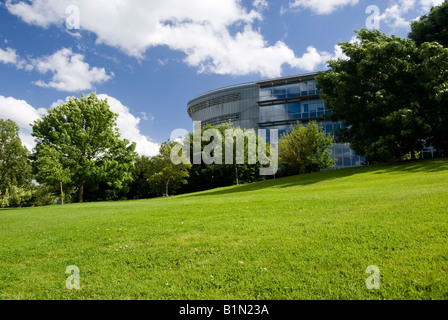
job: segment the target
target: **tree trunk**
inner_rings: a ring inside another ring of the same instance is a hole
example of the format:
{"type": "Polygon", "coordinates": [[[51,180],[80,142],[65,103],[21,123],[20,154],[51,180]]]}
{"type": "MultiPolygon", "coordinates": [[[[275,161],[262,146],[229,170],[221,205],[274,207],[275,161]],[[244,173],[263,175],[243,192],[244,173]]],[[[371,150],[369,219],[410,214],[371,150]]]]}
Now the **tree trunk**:
{"type": "Polygon", "coordinates": [[[65,205],[64,204],[64,199],[63,188],[63,184],[61,180],[60,184],[61,200],[61,206],[65,205]]]}
{"type": "Polygon", "coordinates": [[[236,181],[236,185],[239,185],[238,172],[238,168],[236,164],[235,165],[235,173],[236,181]]]}
{"type": "Polygon", "coordinates": [[[78,194],[79,198],[79,203],[83,203],[83,199],[84,185],[84,181],[81,181],[79,186],[79,190],[78,194]]]}
{"type": "Polygon", "coordinates": [[[169,192],[168,194],[169,190],[169,183],[171,179],[171,176],[166,182],[166,186],[165,184],[166,190],[166,194],[165,192],[166,197],[169,197],[169,192]]]}

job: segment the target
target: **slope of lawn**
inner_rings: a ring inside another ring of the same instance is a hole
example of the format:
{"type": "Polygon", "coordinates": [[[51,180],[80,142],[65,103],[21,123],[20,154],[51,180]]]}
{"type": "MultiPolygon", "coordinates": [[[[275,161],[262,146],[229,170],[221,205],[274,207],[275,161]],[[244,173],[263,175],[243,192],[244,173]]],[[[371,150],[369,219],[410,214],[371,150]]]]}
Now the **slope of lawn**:
{"type": "Polygon", "coordinates": [[[442,159],[339,170],[286,178],[163,199],[77,204],[36,208],[0,210],[0,299],[243,299],[448,299],[448,160],[442,159]],[[80,290],[67,290],[66,285],[66,267],[76,265],[80,271],[80,290]],[[376,265],[380,271],[380,290],[366,289],[366,267],[376,265]]]}

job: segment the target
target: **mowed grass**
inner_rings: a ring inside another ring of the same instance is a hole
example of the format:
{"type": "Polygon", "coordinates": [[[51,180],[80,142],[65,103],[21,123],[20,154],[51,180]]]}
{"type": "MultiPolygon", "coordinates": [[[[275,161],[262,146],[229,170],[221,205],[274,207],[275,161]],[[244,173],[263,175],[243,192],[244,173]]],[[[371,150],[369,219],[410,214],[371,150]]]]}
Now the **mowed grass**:
{"type": "Polygon", "coordinates": [[[33,208],[0,210],[0,299],[189,299],[243,299],[448,299],[448,160],[442,159],[339,170],[299,176],[163,199],[135,201],[91,203],[33,208]],[[80,290],[67,290],[66,285],[66,267],[76,265],[80,270],[80,290]],[[380,290],[366,289],[366,267],[376,265],[380,271],[380,290]]]}

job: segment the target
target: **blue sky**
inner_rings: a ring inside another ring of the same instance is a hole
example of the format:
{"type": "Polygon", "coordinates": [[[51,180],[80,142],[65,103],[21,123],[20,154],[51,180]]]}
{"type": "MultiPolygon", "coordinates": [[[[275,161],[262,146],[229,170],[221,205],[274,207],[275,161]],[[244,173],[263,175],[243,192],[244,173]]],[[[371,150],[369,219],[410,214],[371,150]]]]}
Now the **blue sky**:
{"type": "Polygon", "coordinates": [[[20,125],[22,142],[29,148],[34,147],[29,124],[71,96],[77,97],[95,91],[102,98],[107,98],[113,111],[119,114],[118,124],[123,137],[137,142],[139,154],[154,155],[159,144],[167,140],[174,129],[183,128],[192,131],[192,124],[186,110],[188,101],[198,95],[214,89],[238,83],[257,81],[263,79],[326,70],[326,61],[339,57],[337,43],[353,40],[355,30],[367,27],[366,21],[380,22],[377,26],[384,33],[407,37],[410,21],[428,12],[431,6],[440,4],[444,0],[289,0],[279,1],[257,0],[166,0],[162,1],[124,0],[95,1],[85,0],[43,0],[25,1],[3,0],[0,4],[0,118],[11,118],[20,125]],[[375,20],[369,20],[373,13],[366,13],[366,9],[373,5],[376,10],[375,20]]]}

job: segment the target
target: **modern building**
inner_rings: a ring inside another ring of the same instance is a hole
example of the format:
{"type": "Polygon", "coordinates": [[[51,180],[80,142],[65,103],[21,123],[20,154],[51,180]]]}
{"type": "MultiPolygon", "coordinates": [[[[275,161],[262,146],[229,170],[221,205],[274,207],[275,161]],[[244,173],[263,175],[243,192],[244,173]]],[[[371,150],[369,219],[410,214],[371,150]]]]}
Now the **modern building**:
{"type": "MultiPolygon", "coordinates": [[[[302,75],[242,84],[215,90],[203,94],[195,98],[188,103],[188,112],[193,121],[200,121],[203,126],[209,124],[216,125],[230,121],[234,126],[249,129],[278,129],[280,135],[284,133],[298,121],[306,125],[310,121],[315,120],[328,133],[333,133],[343,125],[341,123],[325,120],[324,116],[330,114],[330,110],[325,108],[325,102],[320,97],[320,93],[316,87],[315,78],[317,73],[302,75]]],[[[366,159],[362,156],[356,155],[347,144],[338,143],[331,147],[332,156],[335,161],[335,168],[357,166],[361,165],[366,159]]]]}

